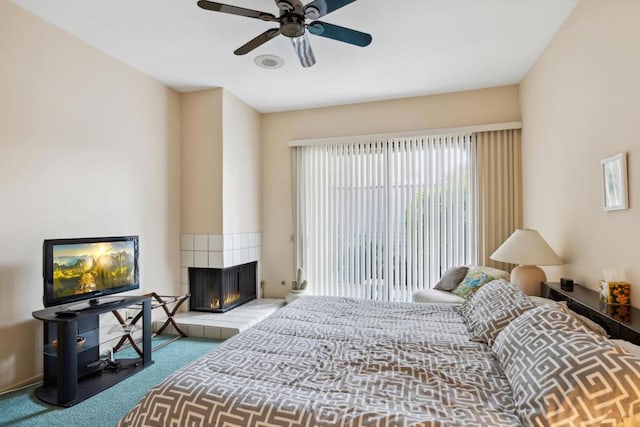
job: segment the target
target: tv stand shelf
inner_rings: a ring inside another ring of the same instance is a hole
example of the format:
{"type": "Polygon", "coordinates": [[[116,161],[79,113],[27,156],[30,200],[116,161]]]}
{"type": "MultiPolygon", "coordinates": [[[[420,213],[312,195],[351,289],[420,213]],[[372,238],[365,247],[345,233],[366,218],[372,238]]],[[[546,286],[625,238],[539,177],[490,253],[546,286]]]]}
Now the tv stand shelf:
{"type": "Polygon", "coordinates": [[[79,304],[75,303],[52,307],[32,313],[33,317],[44,322],[43,349],[44,362],[43,385],[35,390],[35,394],[41,400],[50,404],[67,407],[72,406],[119,382],[152,364],[151,355],[151,298],[145,295],[120,297],[113,303],[96,305],[79,311],[73,316],[59,316],[56,312],[73,310],[79,304]],[[114,364],[108,364],[100,360],[99,323],[99,315],[133,305],[142,306],[142,354],[136,359],[116,359],[114,364]],[[84,337],[85,341],[78,345],[78,336],[84,337]]]}

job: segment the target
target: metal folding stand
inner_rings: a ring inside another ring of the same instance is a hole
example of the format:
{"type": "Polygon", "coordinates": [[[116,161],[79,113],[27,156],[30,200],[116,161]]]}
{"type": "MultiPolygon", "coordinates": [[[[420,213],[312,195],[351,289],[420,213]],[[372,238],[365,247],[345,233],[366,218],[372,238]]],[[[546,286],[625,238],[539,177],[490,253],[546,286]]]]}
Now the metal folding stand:
{"type": "MultiPolygon", "coordinates": [[[[174,328],[178,335],[169,340],[158,345],[151,350],[154,351],[167,345],[187,335],[178,325],[175,321],[174,317],[182,304],[190,297],[189,293],[179,296],[162,296],[152,292],[145,295],[151,297],[151,310],[161,307],[165,312],[167,317],[162,325],[152,336],[160,335],[170,324],[174,328]],[[171,309],[168,307],[173,304],[171,309]]],[[[143,353],[139,346],[132,335],[136,324],[143,316],[143,312],[140,311],[130,319],[125,319],[118,310],[113,310],[112,312],[124,330],[129,332],[120,338],[117,344],[112,348],[115,353],[128,341],[132,348],[141,356],[143,353]]]]}

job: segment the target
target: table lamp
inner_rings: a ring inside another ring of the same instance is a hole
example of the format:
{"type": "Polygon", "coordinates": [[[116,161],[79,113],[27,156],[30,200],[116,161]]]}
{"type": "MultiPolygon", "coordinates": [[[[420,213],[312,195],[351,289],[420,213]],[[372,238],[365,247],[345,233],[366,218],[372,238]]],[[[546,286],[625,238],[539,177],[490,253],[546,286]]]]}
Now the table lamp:
{"type": "Polygon", "coordinates": [[[532,296],[537,296],[540,292],[540,284],[546,281],[546,276],[543,270],[538,267],[538,265],[558,265],[563,264],[562,260],[553,250],[536,230],[526,229],[517,229],[490,257],[490,259],[501,262],[516,264],[520,264],[511,271],[511,281],[525,293],[532,296]]]}

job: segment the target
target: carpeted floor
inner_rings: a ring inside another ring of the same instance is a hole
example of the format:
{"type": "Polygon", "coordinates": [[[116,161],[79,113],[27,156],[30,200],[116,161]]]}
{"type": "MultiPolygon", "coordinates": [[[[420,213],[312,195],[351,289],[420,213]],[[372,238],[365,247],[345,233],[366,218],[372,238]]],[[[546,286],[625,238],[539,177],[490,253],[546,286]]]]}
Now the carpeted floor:
{"type": "MultiPolygon", "coordinates": [[[[153,352],[152,357],[154,364],[91,398],[69,408],[62,408],[45,404],[35,397],[34,390],[40,383],[22,390],[0,396],[0,426],[48,427],[55,426],[89,426],[93,427],[114,426],[139,400],[146,392],[176,370],[218,346],[221,342],[196,338],[182,338],[153,352]]],[[[156,346],[163,337],[156,337],[152,345],[156,346]]]]}

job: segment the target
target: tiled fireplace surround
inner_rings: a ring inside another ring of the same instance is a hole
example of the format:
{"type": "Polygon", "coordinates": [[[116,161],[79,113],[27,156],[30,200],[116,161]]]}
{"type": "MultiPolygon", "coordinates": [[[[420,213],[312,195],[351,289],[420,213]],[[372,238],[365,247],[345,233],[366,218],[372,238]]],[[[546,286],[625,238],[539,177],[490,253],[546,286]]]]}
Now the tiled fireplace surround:
{"type": "MultiPolygon", "coordinates": [[[[247,303],[224,313],[214,313],[182,311],[176,315],[176,322],[191,337],[204,337],[216,339],[226,339],[251,326],[274,312],[284,304],[284,300],[276,299],[261,299],[262,291],[259,285],[261,278],[261,248],[262,238],[261,233],[235,233],[231,234],[181,234],[181,290],[183,295],[189,292],[189,267],[208,268],[225,268],[257,261],[257,274],[256,293],[258,299],[247,303]]],[[[167,333],[176,333],[172,329],[167,333]]]]}
{"type": "MultiPolygon", "coordinates": [[[[188,282],[188,267],[211,268],[224,268],[256,261],[258,262],[257,271],[258,284],[261,279],[261,249],[262,237],[261,233],[237,233],[233,234],[181,234],[181,287],[183,295],[189,291],[188,282]]],[[[257,296],[262,296],[258,286],[257,296]]]]}

